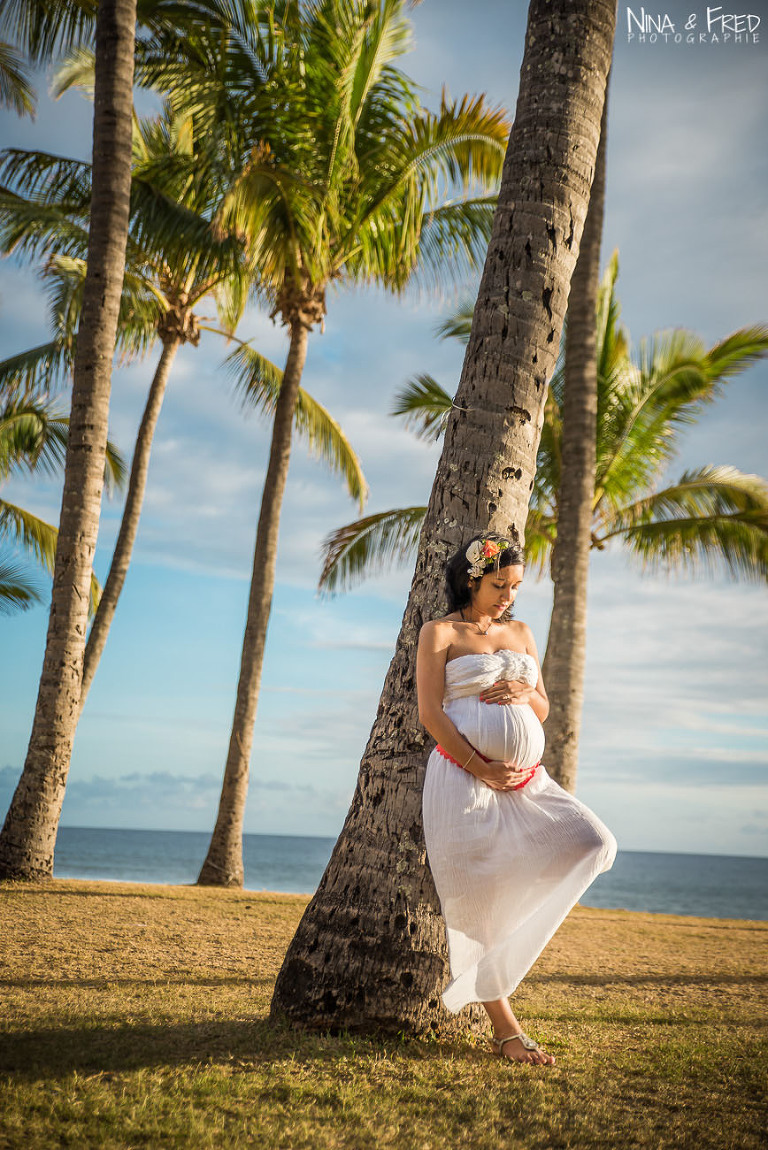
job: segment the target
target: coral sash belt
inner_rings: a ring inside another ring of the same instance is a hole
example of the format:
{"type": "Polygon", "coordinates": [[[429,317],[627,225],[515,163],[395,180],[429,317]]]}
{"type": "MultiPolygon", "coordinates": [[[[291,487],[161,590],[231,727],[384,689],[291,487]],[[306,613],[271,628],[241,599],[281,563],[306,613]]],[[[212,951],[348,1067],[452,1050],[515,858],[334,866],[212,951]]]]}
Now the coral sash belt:
{"type": "MultiPolygon", "coordinates": [[[[528,777],[510,789],[522,789],[533,778],[541,760],[531,767],[528,777]]],[[[452,756],[438,743],[435,749],[443,756],[463,769],[468,769],[452,756]]],[[[481,754],[475,749],[476,756],[486,762],[494,761],[481,754]]]]}

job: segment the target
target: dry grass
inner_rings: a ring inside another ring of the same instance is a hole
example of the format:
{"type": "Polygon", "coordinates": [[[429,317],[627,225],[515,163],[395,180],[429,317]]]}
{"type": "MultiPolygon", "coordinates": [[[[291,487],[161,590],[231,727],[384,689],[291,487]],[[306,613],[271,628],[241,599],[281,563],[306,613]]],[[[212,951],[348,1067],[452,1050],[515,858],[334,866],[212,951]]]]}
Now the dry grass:
{"type": "Polygon", "coordinates": [[[266,1022],[272,988],[284,952],[307,900],[306,896],[58,880],[41,885],[0,885],[0,949],[4,1005],[0,1030],[0,1148],[257,1147],[292,1150],[472,1148],[691,1147],[754,1148],[765,1145],[765,1010],[767,924],[575,908],[512,1000],[526,1028],[558,1056],[553,1069],[523,1066],[492,1058],[470,1037],[450,1043],[298,1034],[266,1022]]]}

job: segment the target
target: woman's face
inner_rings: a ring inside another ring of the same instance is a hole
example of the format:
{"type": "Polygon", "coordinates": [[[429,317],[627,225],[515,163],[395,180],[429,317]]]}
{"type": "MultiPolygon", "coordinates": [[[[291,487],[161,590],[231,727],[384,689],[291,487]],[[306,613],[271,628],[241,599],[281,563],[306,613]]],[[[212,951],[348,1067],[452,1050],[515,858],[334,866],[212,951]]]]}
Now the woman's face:
{"type": "Polygon", "coordinates": [[[497,618],[513,603],[522,582],[524,571],[523,565],[513,565],[486,572],[478,582],[470,582],[470,591],[472,598],[472,607],[475,613],[497,618]]]}

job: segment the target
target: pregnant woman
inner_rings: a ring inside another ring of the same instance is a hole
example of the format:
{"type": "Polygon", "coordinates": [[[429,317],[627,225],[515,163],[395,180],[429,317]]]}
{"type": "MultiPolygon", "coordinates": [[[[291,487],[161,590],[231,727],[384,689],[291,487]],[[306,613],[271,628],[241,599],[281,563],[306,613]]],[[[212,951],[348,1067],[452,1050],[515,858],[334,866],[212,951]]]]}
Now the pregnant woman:
{"type": "Polygon", "coordinates": [[[445,567],[450,613],[422,625],[417,654],[417,682],[420,720],[438,744],[428,758],[422,800],[424,830],[428,857],[445,922],[452,979],[441,995],[446,1008],[454,1014],[470,1002],[482,1002],[495,1029],[490,1043],[495,1054],[517,1061],[551,1065],[555,1058],[523,1031],[507,1000],[594,877],[612,866],[617,848],[613,834],[594,813],[550,778],[541,762],[545,740],[541,724],[550,710],[531,628],[510,616],[524,574],[523,550],[497,533],[488,533],[458,550],[445,567]]]}

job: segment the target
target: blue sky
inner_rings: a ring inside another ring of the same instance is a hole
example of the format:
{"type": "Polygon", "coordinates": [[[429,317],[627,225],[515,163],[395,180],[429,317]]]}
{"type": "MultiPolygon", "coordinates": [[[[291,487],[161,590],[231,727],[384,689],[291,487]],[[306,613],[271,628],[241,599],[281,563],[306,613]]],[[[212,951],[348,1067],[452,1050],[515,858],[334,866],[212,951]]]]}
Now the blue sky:
{"type": "MultiPolygon", "coordinates": [[[[157,430],[141,527],[118,612],[77,733],[62,820],[63,824],[209,830],[213,823],[231,724],[269,431],[257,415],[243,416],[220,365],[226,348],[212,335],[178,357],[157,430]]],[[[578,794],[612,827],[621,848],[763,855],[768,853],[766,644],[768,605],[765,589],[719,578],[643,577],[615,550],[593,558],[589,594],[589,644],[578,794]]],[[[680,326],[711,344],[744,325],[768,321],[768,151],[766,147],[768,6],[759,2],[744,9],[761,17],[757,42],[628,41],[626,4],[620,5],[609,105],[607,203],[602,262],[619,249],[618,295],[632,339],[680,326]]],[[[256,725],[246,831],[269,833],[336,835],[343,824],[407,598],[412,571],[399,568],[331,601],[315,595],[323,536],[358,514],[339,483],[295,441],[282,520],[277,579],[256,725]]],[[[399,302],[373,290],[330,297],[325,332],[311,337],[304,385],[339,418],[361,459],[371,491],[365,512],[428,501],[440,449],[417,441],[387,414],[395,391],[416,372],[429,371],[451,389],[458,383],[463,349],[435,340],[434,327],[456,300],[411,294],[399,302]]],[[[514,112],[527,6],[483,0],[468,8],[455,0],[427,0],[413,12],[415,49],[402,63],[434,105],[444,81],[453,95],[482,92],[514,112]]],[[[0,621],[0,816],[22,768],[34,710],[48,618],[47,603],[0,621]]],[[[723,462],[766,476],[765,422],[768,364],[762,363],[729,384],[724,397],[687,433],[669,478],[691,466],[723,462]]],[[[90,105],[74,94],[54,103],[42,94],[36,123],[1,117],[2,143],[85,157],[90,147],[90,105]]],[[[46,338],[45,300],[33,273],[8,260],[0,268],[0,355],[8,356],[46,338]]],[[[114,374],[109,434],[129,458],[154,364],[152,358],[114,374]]],[[[2,494],[53,521],[59,519],[60,481],[13,479],[2,494]]],[[[519,595],[517,615],[530,623],[543,653],[550,605],[549,586],[529,579],[519,595]]],[[[287,350],[283,331],[254,309],[239,330],[279,363],[287,350]]],[[[104,502],[95,571],[103,582],[122,511],[119,499],[104,502]]],[[[707,9],[671,3],[663,9],[679,29],[693,12],[704,27],[707,9]]]]}

